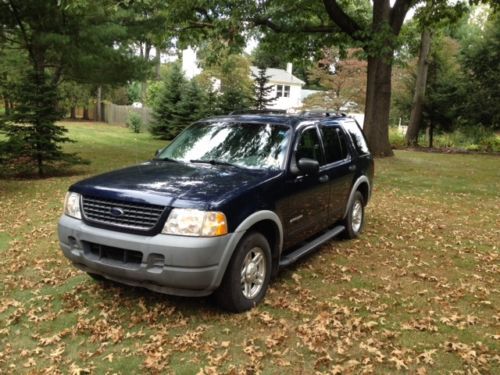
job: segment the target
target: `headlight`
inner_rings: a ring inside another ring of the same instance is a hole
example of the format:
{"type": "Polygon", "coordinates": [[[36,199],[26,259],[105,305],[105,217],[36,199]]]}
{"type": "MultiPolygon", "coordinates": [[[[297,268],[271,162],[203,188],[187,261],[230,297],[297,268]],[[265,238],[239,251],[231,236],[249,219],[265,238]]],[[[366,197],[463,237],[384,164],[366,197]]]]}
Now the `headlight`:
{"type": "Polygon", "coordinates": [[[80,206],[80,194],[72,192],[68,192],[66,195],[64,205],[64,214],[78,219],[82,219],[82,216],[80,206]]]}
{"type": "Polygon", "coordinates": [[[193,209],[173,209],[170,214],[161,233],[168,234],[191,236],[217,236],[224,235],[228,233],[226,217],[222,212],[210,212],[193,209]]]}

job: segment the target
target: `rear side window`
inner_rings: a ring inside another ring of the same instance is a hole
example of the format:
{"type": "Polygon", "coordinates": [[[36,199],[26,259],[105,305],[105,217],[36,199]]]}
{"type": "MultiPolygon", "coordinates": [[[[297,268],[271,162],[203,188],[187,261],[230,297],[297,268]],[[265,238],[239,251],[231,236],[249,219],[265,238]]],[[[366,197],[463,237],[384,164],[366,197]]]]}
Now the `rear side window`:
{"type": "Polygon", "coordinates": [[[365,139],[361,129],[354,121],[345,121],[342,125],[352,138],[355,148],[359,154],[368,154],[369,150],[365,139]]]}
{"type": "Polygon", "coordinates": [[[322,127],[323,138],[325,150],[326,164],[332,163],[346,159],[348,155],[347,147],[344,133],[338,128],[334,127],[322,127]]]}

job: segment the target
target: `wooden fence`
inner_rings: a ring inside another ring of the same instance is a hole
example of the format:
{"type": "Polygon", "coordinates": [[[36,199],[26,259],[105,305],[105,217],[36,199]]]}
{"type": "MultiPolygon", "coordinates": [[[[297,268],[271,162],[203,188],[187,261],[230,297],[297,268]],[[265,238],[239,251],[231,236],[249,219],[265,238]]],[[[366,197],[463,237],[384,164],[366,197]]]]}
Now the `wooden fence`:
{"type": "Polygon", "coordinates": [[[148,128],[153,120],[152,111],[153,110],[147,107],[139,108],[135,108],[131,106],[125,105],[118,105],[110,103],[103,103],[103,118],[104,122],[111,124],[125,124],[129,116],[129,113],[134,112],[140,115],[142,119],[144,128],[148,128]]]}

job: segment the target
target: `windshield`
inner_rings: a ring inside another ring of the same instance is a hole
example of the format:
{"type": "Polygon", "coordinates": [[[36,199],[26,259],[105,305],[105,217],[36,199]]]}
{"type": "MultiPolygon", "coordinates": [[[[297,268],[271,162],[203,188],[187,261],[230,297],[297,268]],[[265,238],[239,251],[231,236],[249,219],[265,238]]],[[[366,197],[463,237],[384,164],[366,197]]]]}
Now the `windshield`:
{"type": "Polygon", "coordinates": [[[253,123],[217,122],[215,123],[198,123],[191,126],[184,131],[166,148],[158,155],[158,159],[167,159],[185,162],[209,162],[213,164],[224,163],[251,169],[282,169],[289,140],[290,128],[282,125],[277,125],[253,123]]]}

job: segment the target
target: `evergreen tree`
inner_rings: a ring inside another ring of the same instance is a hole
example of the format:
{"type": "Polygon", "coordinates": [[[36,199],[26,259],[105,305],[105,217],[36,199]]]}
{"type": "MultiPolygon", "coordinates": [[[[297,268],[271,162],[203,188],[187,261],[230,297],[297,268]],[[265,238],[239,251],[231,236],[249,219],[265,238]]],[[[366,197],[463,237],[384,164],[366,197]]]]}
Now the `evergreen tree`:
{"type": "Polygon", "coordinates": [[[273,88],[272,86],[268,85],[270,76],[266,75],[266,67],[259,67],[257,74],[252,73],[254,80],[253,84],[254,96],[254,108],[258,110],[264,110],[276,100],[271,95],[273,88]]]}
{"type": "Polygon", "coordinates": [[[228,114],[232,112],[239,111],[244,111],[250,108],[251,104],[249,99],[247,95],[238,87],[229,86],[224,88],[220,97],[220,101],[219,101],[222,114],[228,114]]]}
{"type": "Polygon", "coordinates": [[[181,98],[177,105],[177,109],[176,114],[177,120],[176,122],[179,126],[177,133],[179,132],[192,123],[198,120],[203,116],[202,112],[203,100],[202,92],[197,82],[193,79],[186,84],[181,94],[181,98]]]}
{"type": "Polygon", "coordinates": [[[13,92],[13,99],[16,104],[10,113],[3,118],[2,124],[8,140],[3,147],[4,157],[17,168],[19,164],[26,166],[35,165],[40,177],[44,176],[48,166],[79,163],[84,162],[73,154],[64,153],[59,144],[72,141],[64,135],[68,130],[61,126],[56,125],[55,122],[63,118],[63,112],[58,107],[58,93],[56,85],[45,75],[29,71],[24,77],[13,92]]]}
{"type": "Polygon", "coordinates": [[[203,91],[203,105],[201,111],[200,118],[204,118],[214,116],[221,115],[222,113],[220,105],[220,98],[219,93],[210,86],[203,91]]]}
{"type": "Polygon", "coordinates": [[[168,140],[174,138],[184,126],[184,122],[178,123],[181,116],[178,105],[181,100],[182,93],[186,85],[186,80],[179,64],[174,64],[172,68],[165,77],[163,87],[160,96],[157,101],[155,101],[153,109],[153,117],[154,121],[150,129],[151,133],[155,136],[159,138],[168,140]]]}

